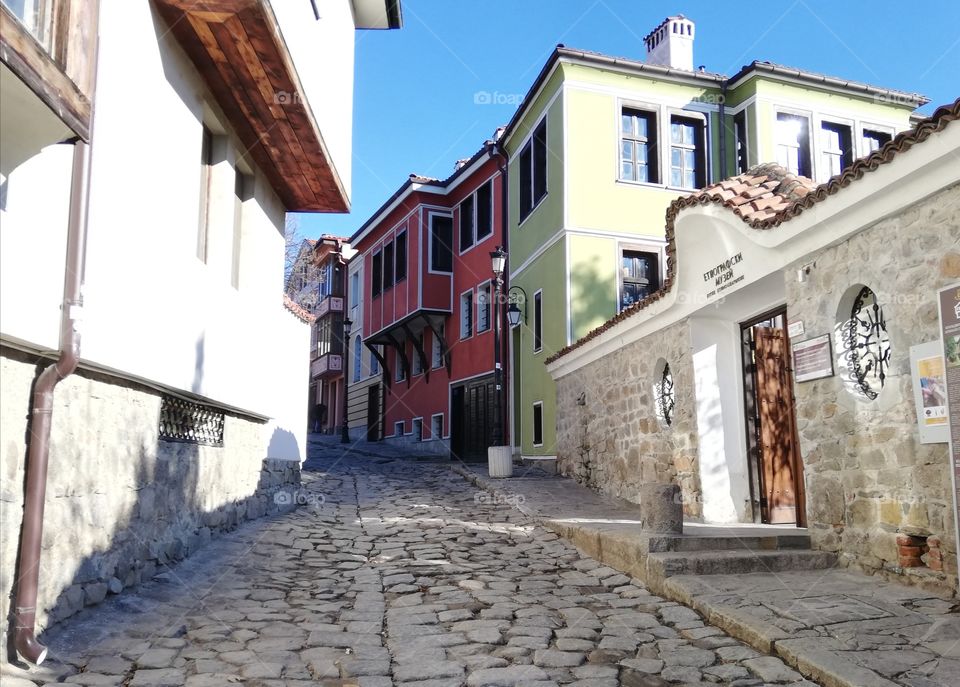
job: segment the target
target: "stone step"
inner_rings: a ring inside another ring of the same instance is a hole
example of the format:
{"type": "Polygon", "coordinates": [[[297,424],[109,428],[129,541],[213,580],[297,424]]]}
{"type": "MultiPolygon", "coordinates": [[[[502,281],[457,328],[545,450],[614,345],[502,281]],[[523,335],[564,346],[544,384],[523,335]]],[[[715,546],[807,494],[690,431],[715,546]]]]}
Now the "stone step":
{"type": "Polygon", "coordinates": [[[526,467],[536,467],[549,474],[557,474],[556,462],[557,464],[556,457],[521,456],[520,459],[521,466],[526,467]]]}
{"type": "Polygon", "coordinates": [[[732,536],[662,535],[652,536],[649,541],[649,549],[650,553],[661,552],[727,551],[763,551],[809,549],[812,543],[808,534],[772,534],[767,535],[732,536]]]}
{"type": "Polygon", "coordinates": [[[679,551],[652,553],[648,555],[646,566],[648,576],[662,580],[669,577],[686,574],[702,575],[725,574],[742,574],[760,572],[776,572],[802,570],[821,570],[836,567],[837,558],[834,553],[805,549],[787,550],[757,550],[749,551],[721,550],[685,552],[679,551]]]}

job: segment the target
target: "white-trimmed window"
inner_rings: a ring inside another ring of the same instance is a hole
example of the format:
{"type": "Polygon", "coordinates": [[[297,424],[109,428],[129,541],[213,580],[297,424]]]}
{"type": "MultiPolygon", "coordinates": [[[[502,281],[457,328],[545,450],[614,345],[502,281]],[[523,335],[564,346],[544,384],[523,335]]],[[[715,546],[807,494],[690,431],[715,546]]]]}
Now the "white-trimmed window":
{"type": "Polygon", "coordinates": [[[373,299],[380,295],[382,290],[383,266],[383,260],[381,251],[379,250],[372,255],[371,282],[371,293],[373,299]]]}
{"type": "Polygon", "coordinates": [[[818,181],[822,183],[839,174],[853,162],[851,127],[837,122],[823,121],[821,125],[821,138],[820,165],[818,181]]]}
{"type": "Polygon", "coordinates": [[[491,288],[490,281],[479,286],[477,290],[477,308],[476,331],[479,333],[489,330],[491,325],[491,307],[492,303],[491,288]]]}
{"type": "Polygon", "coordinates": [[[539,447],[543,445],[543,405],[542,401],[538,401],[533,404],[532,412],[533,411],[532,425],[533,435],[533,444],[535,447],[539,447]]]}
{"type": "Polygon", "coordinates": [[[395,283],[399,283],[407,277],[407,234],[405,230],[397,234],[395,241],[395,283]]]}
{"type": "Polygon", "coordinates": [[[701,188],[706,185],[706,145],[704,119],[690,115],[671,115],[670,120],[670,166],[669,185],[675,188],[692,189],[701,188]]]}
{"type": "Polygon", "coordinates": [[[439,330],[439,336],[435,333],[431,332],[431,367],[435,369],[443,366],[443,343],[442,338],[444,334],[444,329],[441,323],[439,330]]]}
{"type": "Polygon", "coordinates": [[[395,381],[403,381],[406,379],[404,366],[402,362],[403,356],[400,351],[394,350],[395,381]]]}
{"type": "Polygon", "coordinates": [[[412,419],[412,433],[415,441],[423,441],[423,421],[421,417],[417,417],[412,419]]]}
{"type": "Polygon", "coordinates": [[[444,417],[442,413],[431,416],[431,438],[439,440],[443,438],[444,426],[444,417]]]}
{"type": "Polygon", "coordinates": [[[621,113],[620,158],[620,180],[654,183],[658,182],[657,148],[656,143],[657,121],[655,112],[625,107],[621,113]]]}
{"type": "Polygon", "coordinates": [[[621,275],[619,310],[623,310],[653,293],[659,286],[659,254],[652,251],[629,247],[623,247],[621,251],[620,261],[621,275]]]}
{"type": "Polygon", "coordinates": [[[737,173],[741,174],[745,173],[749,168],[748,155],[748,141],[747,132],[746,111],[744,110],[734,115],[735,153],[737,173]]]}
{"type": "Polygon", "coordinates": [[[876,151],[892,139],[892,135],[888,132],[875,129],[865,128],[862,131],[861,147],[863,156],[866,156],[876,151]]]}
{"type": "Polygon", "coordinates": [[[477,188],[475,192],[465,198],[459,206],[459,218],[460,222],[459,233],[459,249],[461,253],[482,241],[493,233],[493,201],[492,180],[488,180],[477,188]]]}
{"type": "Polygon", "coordinates": [[[378,374],[380,370],[379,360],[372,350],[370,353],[370,376],[378,374]]]}
{"type": "Polygon", "coordinates": [[[472,289],[460,295],[460,338],[465,339],[470,338],[473,334],[473,312],[474,302],[473,291],[472,289]]]}
{"type": "Polygon", "coordinates": [[[777,163],[794,174],[811,177],[809,130],[809,120],[806,116],[782,112],[776,114],[775,132],[777,163]]]}
{"type": "Polygon", "coordinates": [[[394,427],[394,435],[401,438],[404,434],[405,426],[405,421],[396,421],[394,427]]]}
{"type": "Polygon", "coordinates": [[[533,318],[533,348],[534,352],[538,352],[542,350],[542,290],[537,290],[534,295],[533,318]]]}
{"type": "Polygon", "coordinates": [[[546,116],[534,130],[533,134],[522,149],[519,158],[519,216],[521,221],[527,217],[547,193],[547,131],[546,116]]]}
{"type": "Polygon", "coordinates": [[[350,307],[354,308],[358,306],[360,301],[360,272],[358,271],[350,275],[349,297],[350,307]]]}
{"type": "Polygon", "coordinates": [[[430,270],[435,272],[450,273],[453,269],[453,222],[452,217],[436,214],[430,214],[430,270]]]}

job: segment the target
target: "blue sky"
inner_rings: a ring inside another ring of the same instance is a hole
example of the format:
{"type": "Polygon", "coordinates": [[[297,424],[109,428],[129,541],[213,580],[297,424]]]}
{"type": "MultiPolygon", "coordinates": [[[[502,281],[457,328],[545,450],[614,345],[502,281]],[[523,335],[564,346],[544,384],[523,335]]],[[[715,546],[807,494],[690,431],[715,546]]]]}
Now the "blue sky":
{"type": "Polygon", "coordinates": [[[353,207],[351,214],[298,215],[300,231],[305,238],[327,233],[350,236],[413,172],[442,179],[452,173],[455,160],[472,155],[499,125],[506,124],[556,44],[642,60],[646,52],[641,39],[668,14],[683,13],[696,23],[694,63],[730,76],[752,60],[765,60],[858,81],[927,95],[933,102],[921,110],[926,113],[960,96],[960,2],[945,0],[924,3],[920,12],[911,4],[889,0],[783,0],[775,4],[693,0],[654,3],[637,0],[402,0],[404,27],[398,31],[362,31],[357,33],[354,116],[353,207]],[[490,93],[491,104],[477,104],[477,93],[490,93]]]}

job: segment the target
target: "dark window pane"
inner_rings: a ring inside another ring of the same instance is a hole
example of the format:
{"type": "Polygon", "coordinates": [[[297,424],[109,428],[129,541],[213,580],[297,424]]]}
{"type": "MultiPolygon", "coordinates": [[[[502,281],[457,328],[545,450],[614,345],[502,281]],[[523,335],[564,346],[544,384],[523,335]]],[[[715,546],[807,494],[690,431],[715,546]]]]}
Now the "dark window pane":
{"type": "Polygon", "coordinates": [[[433,215],[431,221],[432,232],[431,241],[431,251],[432,255],[431,268],[436,271],[451,272],[453,264],[452,252],[453,222],[451,217],[433,215]]]}
{"type": "Polygon", "coordinates": [[[543,422],[542,405],[534,405],[533,410],[533,443],[538,445],[543,443],[543,422]]]}
{"type": "Polygon", "coordinates": [[[533,159],[533,203],[535,204],[541,200],[546,193],[547,189],[547,142],[546,119],[537,128],[534,134],[533,159]]]}
{"type": "Polygon", "coordinates": [[[521,219],[525,217],[529,213],[532,208],[532,171],[531,162],[532,158],[531,147],[532,142],[527,144],[520,154],[519,197],[519,210],[521,219]]]}
{"type": "Polygon", "coordinates": [[[460,226],[460,244],[459,248],[461,252],[466,250],[472,246],[474,242],[474,196],[470,195],[461,203],[459,216],[460,226]]]}
{"type": "Polygon", "coordinates": [[[396,252],[395,256],[396,266],[395,274],[396,282],[402,281],[407,276],[407,235],[405,231],[396,237],[396,252]]]}
{"type": "Polygon", "coordinates": [[[385,290],[391,287],[394,281],[394,247],[392,242],[390,242],[385,245],[383,252],[383,289],[385,290]]]}
{"type": "Polygon", "coordinates": [[[493,196],[491,180],[479,187],[476,193],[476,237],[478,241],[493,233],[493,207],[492,200],[493,196]]]}
{"type": "Polygon", "coordinates": [[[534,297],[534,351],[542,350],[542,293],[537,293],[534,297]]]}
{"type": "Polygon", "coordinates": [[[373,255],[372,262],[371,294],[375,297],[381,293],[382,287],[382,256],[380,252],[378,252],[373,255]]]}

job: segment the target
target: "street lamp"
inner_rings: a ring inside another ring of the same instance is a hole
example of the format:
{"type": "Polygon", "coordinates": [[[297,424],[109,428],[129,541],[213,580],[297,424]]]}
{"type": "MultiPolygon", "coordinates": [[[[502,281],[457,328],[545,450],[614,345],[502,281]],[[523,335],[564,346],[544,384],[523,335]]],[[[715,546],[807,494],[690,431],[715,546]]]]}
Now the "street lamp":
{"type": "Polygon", "coordinates": [[[514,286],[510,288],[508,295],[508,306],[506,315],[510,329],[516,329],[521,323],[526,321],[526,295],[525,290],[518,286],[514,286]],[[519,292],[514,295],[515,290],[519,292]],[[521,310],[520,305],[524,308],[521,310]]]}
{"type": "Polygon", "coordinates": [[[341,443],[346,444],[350,442],[348,422],[348,401],[347,394],[348,372],[349,350],[350,335],[352,322],[349,318],[344,318],[343,323],[343,360],[341,367],[343,374],[342,421],[341,436],[341,443]]]}
{"type": "Polygon", "coordinates": [[[490,253],[492,270],[494,277],[494,295],[493,299],[494,315],[493,327],[494,331],[494,370],[495,380],[494,415],[495,421],[492,436],[493,446],[500,446],[503,442],[503,435],[501,405],[502,381],[500,331],[500,296],[503,283],[503,274],[507,254],[499,245],[495,250],[490,253]]]}

